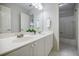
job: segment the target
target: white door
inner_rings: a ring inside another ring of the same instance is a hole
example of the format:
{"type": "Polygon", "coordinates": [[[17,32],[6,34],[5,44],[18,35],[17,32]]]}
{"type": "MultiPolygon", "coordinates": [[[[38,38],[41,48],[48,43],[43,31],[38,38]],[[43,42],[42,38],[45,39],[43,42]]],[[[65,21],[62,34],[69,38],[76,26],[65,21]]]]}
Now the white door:
{"type": "Polygon", "coordinates": [[[3,33],[11,32],[11,12],[10,8],[6,7],[0,5],[0,32],[3,33]]]}
{"type": "Polygon", "coordinates": [[[60,17],[60,26],[59,24],[60,28],[60,36],[63,37],[69,38],[73,38],[75,33],[74,34],[75,29],[74,31],[75,27],[75,25],[74,16],[70,16],[66,17],[60,17]]]}
{"type": "Polygon", "coordinates": [[[21,15],[21,31],[27,32],[26,31],[26,30],[30,25],[30,19],[29,15],[26,14],[22,12],[21,15]]]}

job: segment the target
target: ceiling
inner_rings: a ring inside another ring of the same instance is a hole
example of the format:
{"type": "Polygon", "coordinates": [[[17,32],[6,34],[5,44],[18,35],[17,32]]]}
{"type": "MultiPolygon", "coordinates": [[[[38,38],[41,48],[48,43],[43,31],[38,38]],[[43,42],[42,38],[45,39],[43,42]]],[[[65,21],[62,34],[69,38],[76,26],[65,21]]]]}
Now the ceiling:
{"type": "Polygon", "coordinates": [[[27,11],[31,10],[31,9],[35,7],[31,5],[33,4],[31,3],[0,3],[0,5],[6,5],[17,6],[22,8],[26,10],[27,11]]]}
{"type": "MultiPolygon", "coordinates": [[[[59,6],[59,15],[60,17],[71,16],[74,14],[74,10],[75,4],[73,3],[61,3],[58,5],[62,5],[63,6],[59,6]]],[[[29,3],[12,3],[10,4],[9,2],[9,5],[13,5],[12,4],[16,6],[16,5],[24,9],[29,12],[31,10],[35,7],[31,5],[33,4],[29,3]]],[[[5,3],[4,2],[4,4],[5,4],[5,3]]]]}
{"type": "Polygon", "coordinates": [[[74,15],[74,10],[75,4],[73,3],[65,3],[61,6],[59,6],[59,16],[61,17],[70,16],[74,15]]]}
{"type": "MultiPolygon", "coordinates": [[[[71,16],[74,15],[74,10],[75,4],[73,3],[61,3],[59,4],[63,6],[59,6],[59,16],[63,17],[67,16],[71,16]]],[[[21,4],[17,3],[19,4],[16,3],[16,5],[17,5],[24,8],[28,11],[32,10],[34,7],[34,5],[33,7],[31,3],[19,3],[21,4]]]]}
{"type": "Polygon", "coordinates": [[[15,4],[23,8],[24,8],[28,11],[32,9],[33,8],[35,7],[31,5],[33,4],[29,3],[17,3],[15,4]]]}

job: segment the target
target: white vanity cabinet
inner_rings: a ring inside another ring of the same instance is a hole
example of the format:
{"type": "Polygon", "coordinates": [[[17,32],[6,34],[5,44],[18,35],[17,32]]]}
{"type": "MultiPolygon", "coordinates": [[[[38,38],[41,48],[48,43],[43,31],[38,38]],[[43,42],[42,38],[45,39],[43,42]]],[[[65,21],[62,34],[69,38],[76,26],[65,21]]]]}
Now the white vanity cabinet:
{"type": "Polygon", "coordinates": [[[45,52],[44,49],[45,51],[44,46],[45,48],[44,43],[45,40],[44,39],[40,39],[36,41],[25,46],[19,49],[8,54],[6,55],[9,56],[42,56],[46,54],[43,52],[45,52]]]}
{"type": "Polygon", "coordinates": [[[45,39],[42,38],[33,43],[33,55],[36,56],[44,56],[45,54],[45,39]]]}
{"type": "Polygon", "coordinates": [[[32,56],[32,43],[29,44],[19,49],[8,54],[6,55],[9,56],[32,56]]]}
{"type": "Polygon", "coordinates": [[[45,46],[45,55],[47,56],[50,52],[53,47],[53,33],[52,35],[48,35],[48,36],[44,38],[45,40],[45,44],[44,42],[45,46]]]}
{"type": "Polygon", "coordinates": [[[48,35],[48,36],[42,38],[34,43],[33,55],[36,56],[48,56],[48,55],[53,47],[53,33],[52,35],[48,35]]]}
{"type": "Polygon", "coordinates": [[[48,56],[48,55],[53,47],[53,33],[52,35],[48,35],[48,36],[42,38],[34,43],[33,55],[36,56],[48,56]]]}
{"type": "Polygon", "coordinates": [[[33,42],[28,44],[25,46],[21,48],[16,50],[17,51],[10,52],[12,53],[7,54],[7,56],[47,56],[53,47],[53,34],[49,34],[51,35],[48,35],[37,40],[33,42]]]}

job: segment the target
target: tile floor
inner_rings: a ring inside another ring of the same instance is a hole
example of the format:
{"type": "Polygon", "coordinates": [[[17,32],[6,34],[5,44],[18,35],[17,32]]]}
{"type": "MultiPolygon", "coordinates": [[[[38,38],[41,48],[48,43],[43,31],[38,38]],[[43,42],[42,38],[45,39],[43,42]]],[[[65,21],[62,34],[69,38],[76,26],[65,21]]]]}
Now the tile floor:
{"type": "Polygon", "coordinates": [[[60,50],[61,51],[57,52],[53,50],[50,52],[49,56],[78,56],[77,52],[77,48],[74,46],[64,43],[60,43],[60,50]]]}

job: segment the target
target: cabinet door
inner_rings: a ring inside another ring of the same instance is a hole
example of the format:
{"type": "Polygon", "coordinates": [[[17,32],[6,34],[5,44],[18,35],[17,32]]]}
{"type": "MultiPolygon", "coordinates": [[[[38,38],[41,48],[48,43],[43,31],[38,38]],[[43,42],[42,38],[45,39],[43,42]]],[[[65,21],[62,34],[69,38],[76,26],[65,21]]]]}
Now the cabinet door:
{"type": "Polygon", "coordinates": [[[44,38],[45,40],[45,55],[47,56],[53,47],[53,35],[50,35],[44,38]]]}
{"type": "Polygon", "coordinates": [[[33,44],[29,44],[15,51],[8,54],[6,55],[9,56],[32,56],[32,47],[31,49],[32,45],[33,44]]]}
{"type": "Polygon", "coordinates": [[[34,41],[33,47],[34,45],[33,50],[33,55],[36,56],[44,56],[45,48],[44,50],[45,45],[44,47],[44,41],[46,40],[43,39],[41,39],[39,40],[35,42],[34,41]]]}
{"type": "Polygon", "coordinates": [[[53,47],[53,34],[51,35],[49,35],[50,45],[50,51],[53,47]]]}

